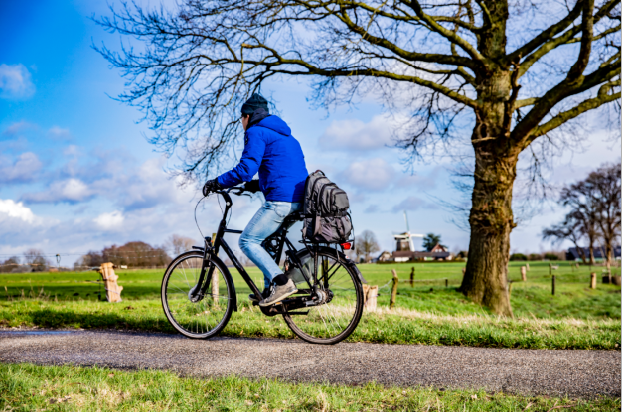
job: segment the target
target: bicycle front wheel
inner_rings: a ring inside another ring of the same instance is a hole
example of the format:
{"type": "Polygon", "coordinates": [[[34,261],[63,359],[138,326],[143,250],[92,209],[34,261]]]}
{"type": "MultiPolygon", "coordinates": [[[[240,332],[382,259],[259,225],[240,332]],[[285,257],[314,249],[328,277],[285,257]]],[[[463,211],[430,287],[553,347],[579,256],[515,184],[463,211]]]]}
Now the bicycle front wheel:
{"type": "Polygon", "coordinates": [[[214,265],[212,279],[202,299],[195,302],[190,298],[191,292],[197,285],[200,275],[203,259],[203,252],[191,251],[178,256],[168,267],[162,282],[161,293],[162,304],[166,317],[174,328],[187,337],[198,339],[207,339],[216,335],[226,326],[232,314],[234,291],[227,268],[221,261],[211,260],[209,264],[214,265]]]}
{"type": "MultiPolygon", "coordinates": [[[[319,344],[335,344],[347,338],[357,327],[362,315],[364,306],[363,288],[355,265],[342,256],[338,259],[337,250],[326,247],[321,247],[318,252],[318,279],[321,285],[321,289],[326,298],[324,303],[295,311],[291,315],[286,313],[282,316],[289,328],[300,338],[310,343],[319,344]]],[[[313,257],[308,251],[303,249],[297,255],[310,274],[313,269],[314,261],[313,257]]],[[[302,294],[308,294],[309,291],[302,289],[309,286],[305,282],[297,285],[300,293],[290,296],[294,298],[302,294]]]]}

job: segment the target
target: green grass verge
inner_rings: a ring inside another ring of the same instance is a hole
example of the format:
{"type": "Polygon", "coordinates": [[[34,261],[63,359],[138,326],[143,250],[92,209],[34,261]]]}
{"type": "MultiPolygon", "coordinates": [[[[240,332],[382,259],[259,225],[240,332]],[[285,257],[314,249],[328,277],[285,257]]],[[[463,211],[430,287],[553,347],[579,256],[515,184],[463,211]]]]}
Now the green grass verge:
{"type": "MultiPolygon", "coordinates": [[[[556,262],[556,295],[552,297],[548,262],[531,262],[527,282],[519,281],[521,262],[511,262],[508,277],[513,280],[511,301],[516,319],[500,319],[484,308],[470,301],[457,290],[464,262],[429,263],[364,264],[358,265],[369,284],[381,286],[378,302],[380,310],[376,314],[367,313],[350,341],[407,344],[462,345],[467,346],[544,349],[617,349],[620,343],[621,311],[620,287],[599,283],[596,290],[588,288],[590,271],[596,271],[599,275],[602,268],[582,266],[576,270],[567,262],[556,262]],[[408,280],[411,268],[415,268],[415,286],[400,281],[395,311],[389,311],[391,269],[395,269],[402,280],[408,280]]],[[[163,270],[118,270],[119,282],[124,288],[122,295],[124,303],[110,304],[96,300],[99,286],[88,282],[98,278],[95,272],[0,274],[0,326],[35,326],[53,328],[71,327],[82,328],[110,328],[168,332],[174,332],[164,317],[159,300],[159,291],[163,270]]],[[[234,279],[240,308],[222,334],[230,336],[291,338],[292,334],[280,318],[268,318],[249,307],[246,295],[251,291],[235,272],[234,279]]],[[[263,277],[257,268],[251,267],[247,271],[259,285],[263,277]]]]}
{"type": "Polygon", "coordinates": [[[382,410],[420,411],[523,411],[548,411],[555,407],[576,411],[609,411],[620,410],[620,399],[603,397],[592,400],[582,400],[554,397],[530,397],[500,393],[488,393],[483,390],[444,390],[430,387],[402,388],[377,385],[352,386],[309,383],[296,384],[264,379],[256,380],[234,377],[207,379],[182,378],[170,372],[158,371],[143,371],[129,372],[98,368],[85,368],[69,366],[37,366],[30,364],[0,364],[0,410],[7,411],[54,410],[65,411],[158,411],[162,410],[257,411],[374,411],[382,410]]]}
{"type": "MultiPolygon", "coordinates": [[[[533,349],[597,349],[614,350],[619,348],[621,321],[614,319],[550,319],[522,318],[510,319],[487,315],[465,315],[457,316],[433,314],[400,308],[392,311],[382,308],[375,313],[365,313],[357,329],[347,341],[398,344],[418,344],[533,349]]],[[[11,302],[0,302],[0,327],[33,326],[47,328],[105,328],[140,330],[170,333],[174,331],[163,314],[159,300],[140,300],[115,304],[87,301],[59,302],[24,299],[11,302]]],[[[281,317],[265,317],[255,308],[244,303],[233,315],[230,322],[221,334],[225,336],[243,337],[295,338],[281,317]]]]}
{"type": "MultiPolygon", "coordinates": [[[[551,282],[548,262],[530,262],[531,269],[528,274],[528,282],[521,282],[520,267],[525,263],[511,262],[509,269],[509,278],[514,281],[512,288],[511,303],[516,317],[556,318],[567,317],[582,319],[605,318],[621,319],[620,287],[600,283],[600,273],[603,268],[583,266],[574,270],[568,262],[557,262],[559,269],[553,271],[556,275],[556,296],[551,296],[551,282]],[[599,274],[599,286],[594,290],[588,288],[590,270],[599,274]]],[[[360,270],[371,285],[387,286],[380,290],[379,306],[389,306],[391,269],[395,269],[402,280],[408,280],[411,268],[415,268],[415,286],[411,287],[408,283],[400,282],[398,290],[397,307],[446,315],[485,314],[490,312],[465,298],[457,289],[461,281],[461,271],[465,264],[460,262],[429,263],[359,264],[360,270]],[[449,287],[445,287],[445,277],[449,287]]],[[[0,299],[38,296],[65,300],[78,299],[96,301],[100,287],[87,281],[95,281],[99,275],[94,272],[73,272],[0,274],[0,299]]],[[[124,288],[122,294],[123,300],[158,299],[163,270],[117,270],[119,282],[124,288]]],[[[233,273],[236,290],[241,297],[251,292],[237,273],[233,273]]],[[[257,268],[251,267],[247,270],[257,284],[261,286],[263,277],[257,268]]],[[[615,267],[614,272],[618,273],[619,269],[615,267]]]]}

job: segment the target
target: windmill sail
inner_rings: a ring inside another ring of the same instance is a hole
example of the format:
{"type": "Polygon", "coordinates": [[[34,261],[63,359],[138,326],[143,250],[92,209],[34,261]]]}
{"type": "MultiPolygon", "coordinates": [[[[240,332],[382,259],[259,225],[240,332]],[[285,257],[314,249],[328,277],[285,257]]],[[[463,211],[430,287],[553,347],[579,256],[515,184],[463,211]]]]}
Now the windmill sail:
{"type": "Polygon", "coordinates": [[[404,209],[403,213],[406,226],[406,232],[398,234],[392,235],[396,241],[396,251],[403,251],[408,250],[414,253],[415,249],[414,244],[412,238],[417,237],[423,238],[425,236],[421,234],[414,234],[410,232],[409,224],[407,214],[404,209]]]}

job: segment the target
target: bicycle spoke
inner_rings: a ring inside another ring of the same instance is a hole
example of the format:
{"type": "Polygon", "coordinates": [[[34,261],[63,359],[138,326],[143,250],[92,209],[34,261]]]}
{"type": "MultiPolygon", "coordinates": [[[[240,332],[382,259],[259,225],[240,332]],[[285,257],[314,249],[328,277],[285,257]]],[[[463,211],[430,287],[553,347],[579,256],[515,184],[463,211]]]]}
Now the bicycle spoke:
{"type": "MultiPolygon", "coordinates": [[[[319,252],[317,262],[318,280],[324,292],[332,295],[330,302],[318,305],[310,308],[307,316],[285,316],[286,321],[292,330],[300,337],[313,343],[332,343],[340,341],[349,335],[358,323],[362,312],[362,302],[358,301],[363,298],[360,291],[360,282],[355,271],[347,268],[345,260],[337,259],[335,252],[319,252]]],[[[308,253],[309,259],[314,259],[308,253]]]]}
{"type": "Polygon", "coordinates": [[[202,266],[203,257],[197,254],[181,260],[170,270],[163,294],[163,302],[169,310],[164,312],[175,328],[188,336],[195,337],[203,337],[222,327],[230,315],[231,311],[232,299],[227,293],[229,287],[228,282],[223,275],[218,266],[214,266],[213,278],[220,286],[218,291],[212,290],[212,293],[207,293],[200,297],[195,303],[189,299],[189,293],[198,283],[198,274],[202,266]],[[187,291],[182,290],[187,288],[187,291]]]}

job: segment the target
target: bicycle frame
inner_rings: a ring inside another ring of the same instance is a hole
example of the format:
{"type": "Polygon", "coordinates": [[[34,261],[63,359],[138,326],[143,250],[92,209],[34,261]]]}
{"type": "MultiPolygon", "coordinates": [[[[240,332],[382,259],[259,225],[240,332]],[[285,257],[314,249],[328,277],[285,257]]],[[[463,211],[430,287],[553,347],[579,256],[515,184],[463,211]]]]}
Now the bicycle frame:
{"type": "MultiPolygon", "coordinates": [[[[194,247],[204,251],[204,255],[202,267],[197,285],[202,285],[191,298],[198,300],[202,299],[209,287],[215,266],[209,264],[210,260],[218,255],[221,248],[229,258],[238,272],[254,294],[260,296],[261,292],[236,257],[223,236],[227,233],[241,234],[242,230],[227,229],[227,219],[233,203],[229,194],[231,190],[214,192],[223,197],[226,203],[224,212],[214,239],[205,236],[205,248],[194,247]]],[[[313,291],[317,283],[317,255],[315,255],[315,263],[313,273],[308,274],[296,255],[296,248],[286,236],[287,229],[279,233],[278,247],[275,259],[277,265],[285,244],[288,249],[285,253],[299,269],[309,286],[309,290],[313,291]]],[[[282,301],[279,309],[274,306],[260,308],[263,313],[269,316],[273,316],[284,313],[295,314],[305,314],[309,312],[289,312],[290,309],[296,309],[308,306],[307,302],[311,302],[312,298],[296,297],[282,301]]],[[[233,310],[237,311],[237,298],[235,298],[233,310]]]]}

